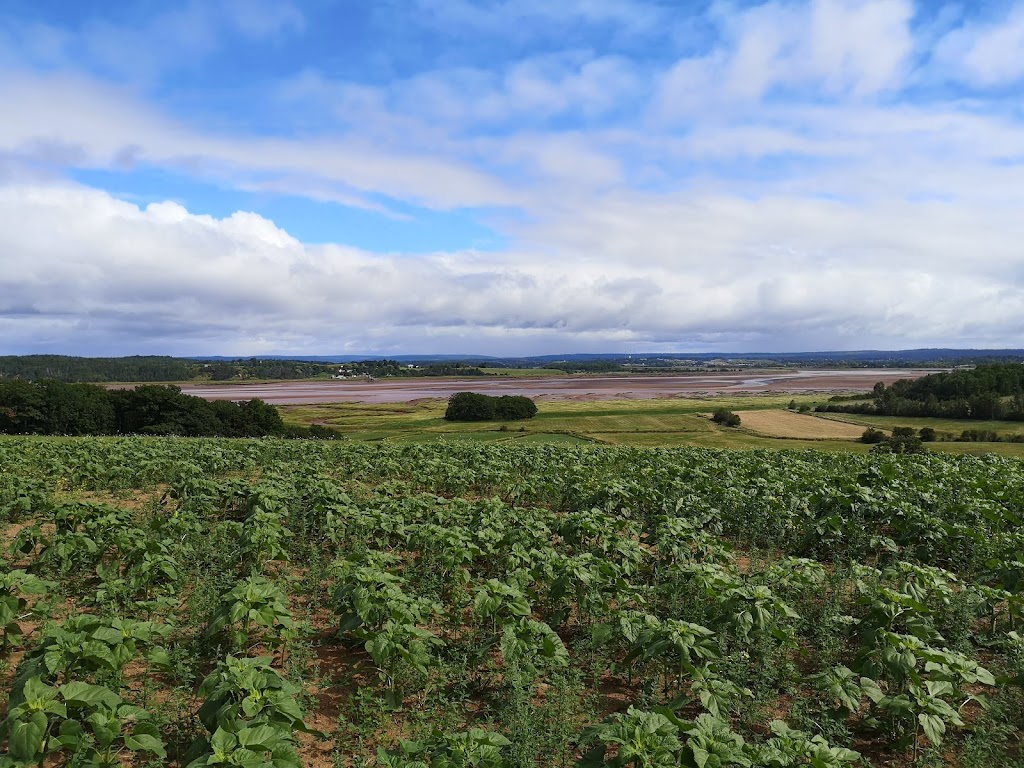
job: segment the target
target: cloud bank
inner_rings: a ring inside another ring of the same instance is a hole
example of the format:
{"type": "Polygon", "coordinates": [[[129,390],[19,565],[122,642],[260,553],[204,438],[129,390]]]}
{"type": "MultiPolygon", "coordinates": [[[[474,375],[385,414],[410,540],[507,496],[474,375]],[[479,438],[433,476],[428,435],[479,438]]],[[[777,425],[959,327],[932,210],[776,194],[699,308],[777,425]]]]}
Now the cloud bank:
{"type": "Polygon", "coordinates": [[[0,129],[0,332],[4,352],[225,354],[450,352],[517,354],[597,350],[774,350],[938,346],[1019,346],[1024,318],[1024,121],[1017,97],[1024,82],[1024,3],[1007,3],[987,15],[903,0],[712,3],[698,15],[639,0],[564,3],[434,3],[423,0],[398,29],[379,34],[381,17],[365,18],[365,35],[380,34],[377,67],[340,72],[313,39],[322,23],[283,3],[243,12],[234,4],[184,4],[173,12],[204,32],[177,57],[154,48],[137,74],[92,52],[97,41],[132,32],[134,49],[161,19],[136,19],[129,30],[95,18],[64,26],[40,18],[16,20],[32,32],[0,58],[0,101],[9,107],[0,129]],[[359,211],[379,239],[400,222],[429,216],[446,224],[449,241],[466,219],[491,228],[501,246],[480,250],[467,232],[462,248],[366,248],[355,228],[326,240],[301,238],[294,210],[273,207],[282,195],[359,211]],[[271,71],[243,75],[216,68],[218,56],[282,52],[271,71]],[[184,181],[177,195],[143,192],[141,178],[155,170],[184,181]],[[214,70],[237,80],[234,99],[214,99],[220,84],[196,84],[214,70]],[[238,194],[257,194],[266,211],[219,212],[238,194]],[[398,45],[389,35],[419,42],[419,59],[398,45]],[[452,54],[445,42],[470,35],[474,43],[452,54]],[[196,87],[192,105],[175,87],[196,87]],[[224,199],[200,195],[213,187],[224,199]]]}

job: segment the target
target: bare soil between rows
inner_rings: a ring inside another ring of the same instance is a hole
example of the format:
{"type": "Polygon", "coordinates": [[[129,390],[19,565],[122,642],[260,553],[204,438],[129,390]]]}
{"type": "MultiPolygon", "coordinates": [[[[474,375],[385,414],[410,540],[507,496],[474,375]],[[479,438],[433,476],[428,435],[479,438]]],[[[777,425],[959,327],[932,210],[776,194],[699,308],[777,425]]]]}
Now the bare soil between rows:
{"type": "Polygon", "coordinates": [[[399,379],[370,381],[305,381],[251,384],[213,385],[182,385],[183,392],[210,400],[244,400],[258,398],[275,405],[341,402],[385,403],[408,402],[423,399],[445,399],[455,392],[472,391],[495,395],[522,395],[539,399],[568,400],[573,399],[588,400],[643,399],[753,394],[772,392],[799,394],[869,390],[879,380],[888,384],[900,379],[917,378],[935,371],[916,369],[857,369],[838,370],[754,371],[680,375],[581,376],[496,379],[489,377],[399,379]]]}

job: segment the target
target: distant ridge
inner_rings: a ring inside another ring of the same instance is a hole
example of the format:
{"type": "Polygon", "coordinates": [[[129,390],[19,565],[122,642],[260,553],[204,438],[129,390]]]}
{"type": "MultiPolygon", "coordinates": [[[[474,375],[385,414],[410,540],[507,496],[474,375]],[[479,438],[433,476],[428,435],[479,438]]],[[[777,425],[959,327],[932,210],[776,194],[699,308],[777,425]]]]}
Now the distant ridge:
{"type": "Polygon", "coordinates": [[[874,350],[831,352],[766,353],[578,353],[514,357],[445,354],[441,355],[299,355],[176,357],[163,356],[85,357],[50,355],[0,356],[0,380],[17,379],[36,381],[51,379],[66,382],[150,383],[195,381],[290,380],[325,378],[332,376],[482,376],[487,369],[521,369],[554,368],[566,373],[613,374],[626,372],[655,374],[766,369],[883,369],[912,368],[942,370],[992,363],[1024,363],[1024,349],[972,350],[942,349],[892,350],[874,350]]]}
{"type": "Polygon", "coordinates": [[[814,351],[800,352],[638,352],[573,353],[524,356],[503,356],[468,354],[398,354],[374,353],[334,355],[288,355],[188,356],[184,359],[208,361],[228,361],[253,359],[302,361],[326,363],[344,363],[357,361],[386,359],[409,363],[438,361],[455,362],[551,363],[564,361],[633,360],[693,360],[697,361],[726,360],[774,361],[779,362],[854,362],[877,361],[914,363],[931,361],[1017,359],[1024,361],[1024,349],[987,349],[919,348],[903,350],[814,351]]]}

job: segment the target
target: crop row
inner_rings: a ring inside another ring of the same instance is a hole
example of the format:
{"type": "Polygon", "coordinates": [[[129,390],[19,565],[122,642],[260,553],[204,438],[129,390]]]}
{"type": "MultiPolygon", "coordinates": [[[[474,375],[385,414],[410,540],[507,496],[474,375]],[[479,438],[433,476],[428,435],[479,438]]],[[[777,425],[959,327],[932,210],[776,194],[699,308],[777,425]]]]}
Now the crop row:
{"type": "Polygon", "coordinates": [[[1000,458],[913,457],[676,450],[435,446],[396,447],[256,440],[0,440],[0,508],[7,547],[0,601],[9,707],[0,732],[11,766],[56,759],[76,764],[293,765],[323,761],[394,766],[659,765],[835,766],[890,761],[977,764],[1017,760],[1023,711],[1024,473],[1020,464],[1000,458]]]}

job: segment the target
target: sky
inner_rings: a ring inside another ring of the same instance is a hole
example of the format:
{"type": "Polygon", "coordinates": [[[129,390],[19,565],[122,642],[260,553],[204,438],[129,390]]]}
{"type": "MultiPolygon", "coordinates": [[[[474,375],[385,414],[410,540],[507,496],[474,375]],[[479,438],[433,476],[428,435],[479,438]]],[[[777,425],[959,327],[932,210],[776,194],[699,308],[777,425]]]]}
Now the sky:
{"type": "Polygon", "coordinates": [[[431,354],[529,355],[580,352],[774,351],[1024,346],[1024,0],[672,0],[3,0],[0,14],[0,354],[175,355],[431,354]]]}

